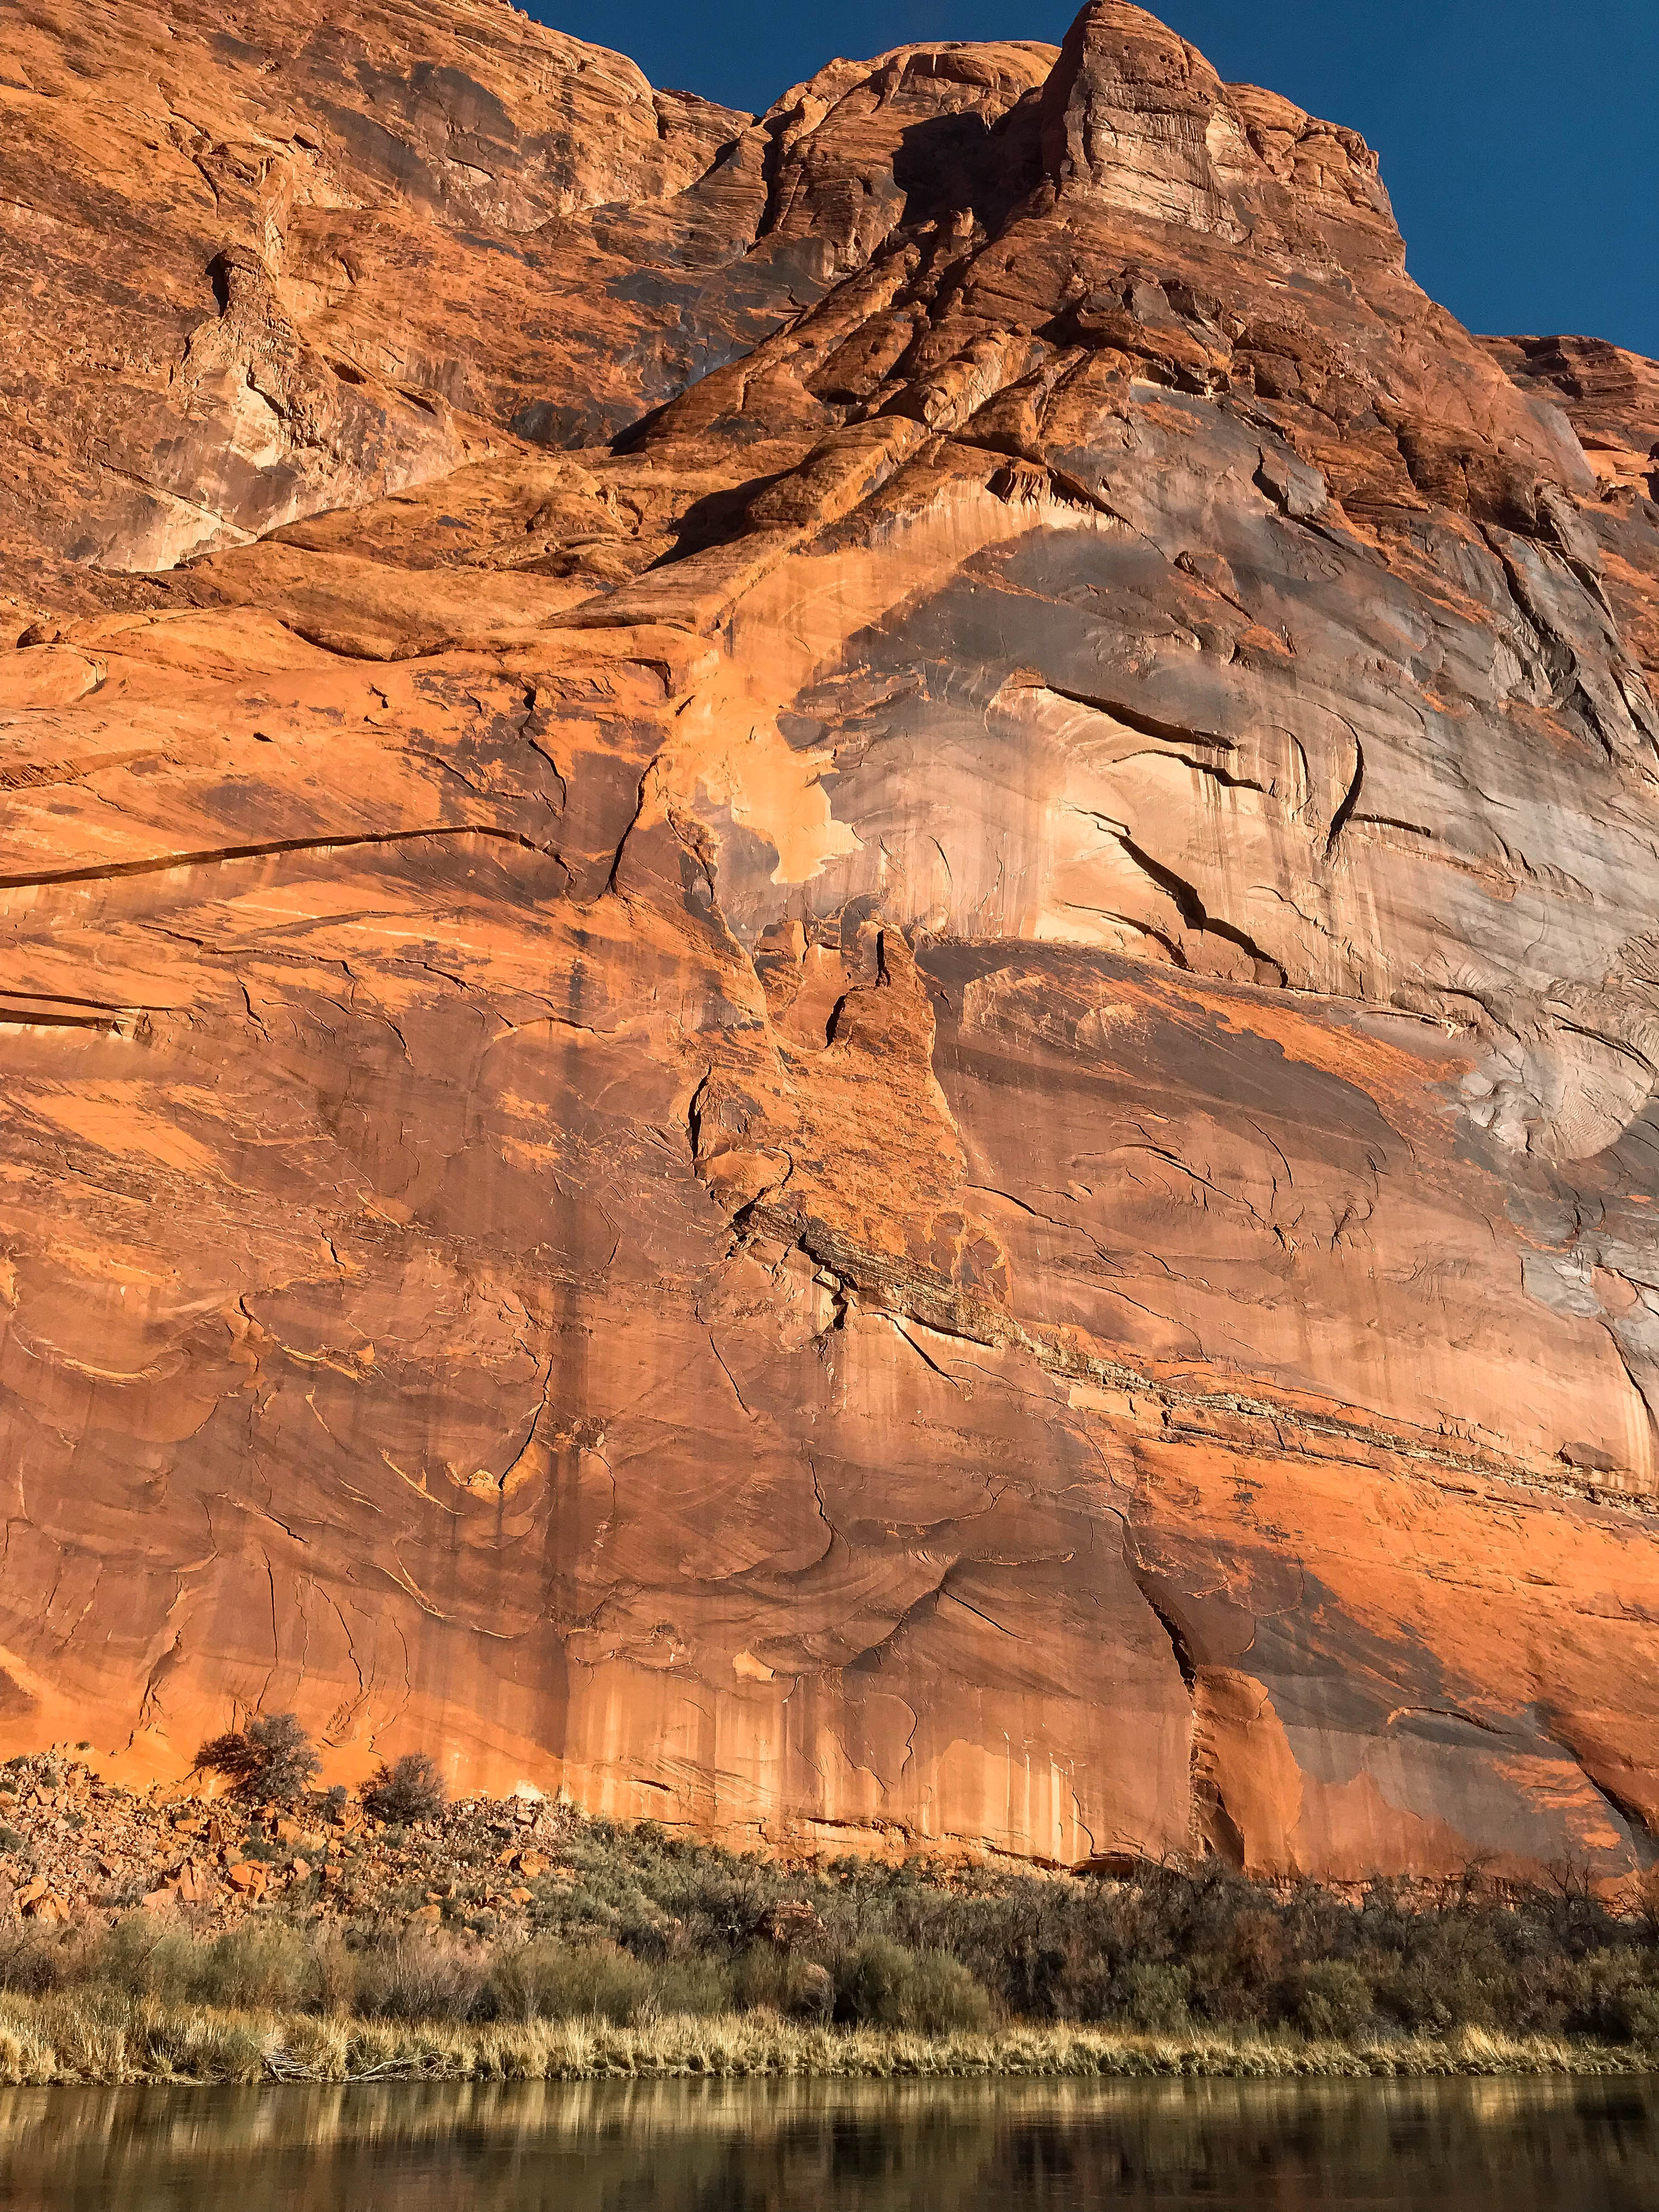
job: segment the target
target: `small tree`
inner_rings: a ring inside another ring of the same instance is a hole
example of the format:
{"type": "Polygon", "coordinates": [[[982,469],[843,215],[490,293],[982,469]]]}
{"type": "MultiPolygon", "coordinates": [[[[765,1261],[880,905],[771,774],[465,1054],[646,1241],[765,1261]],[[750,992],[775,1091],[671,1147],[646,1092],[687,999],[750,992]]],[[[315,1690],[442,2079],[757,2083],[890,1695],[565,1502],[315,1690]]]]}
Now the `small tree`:
{"type": "Polygon", "coordinates": [[[282,1804],[291,1804],[303,1793],[320,1767],[320,1759],[294,1713],[253,1717],[244,1729],[227,1732],[204,1743],[196,1758],[197,1769],[218,1772],[230,1779],[238,1796],[282,1804]]]}
{"type": "Polygon", "coordinates": [[[447,1794],[442,1778],[434,1761],[424,1753],[408,1753],[388,1767],[383,1761],[374,1776],[361,1790],[365,1811],[385,1822],[404,1824],[434,1817],[443,1810],[447,1794]]]}

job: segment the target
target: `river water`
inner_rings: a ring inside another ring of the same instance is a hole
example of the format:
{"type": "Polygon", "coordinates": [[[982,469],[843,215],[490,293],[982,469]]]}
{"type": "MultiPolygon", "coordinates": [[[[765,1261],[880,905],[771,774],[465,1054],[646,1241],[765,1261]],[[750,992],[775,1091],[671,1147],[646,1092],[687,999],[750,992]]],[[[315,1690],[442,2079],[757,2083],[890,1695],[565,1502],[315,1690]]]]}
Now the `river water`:
{"type": "Polygon", "coordinates": [[[39,2212],[1079,2212],[1099,2206],[1274,2212],[1652,2212],[1659,2206],[1659,2082],[1633,2078],[1600,2081],[1519,2081],[1355,2084],[809,2083],[391,2084],[239,2089],[0,2090],[0,2207],[39,2212]]]}

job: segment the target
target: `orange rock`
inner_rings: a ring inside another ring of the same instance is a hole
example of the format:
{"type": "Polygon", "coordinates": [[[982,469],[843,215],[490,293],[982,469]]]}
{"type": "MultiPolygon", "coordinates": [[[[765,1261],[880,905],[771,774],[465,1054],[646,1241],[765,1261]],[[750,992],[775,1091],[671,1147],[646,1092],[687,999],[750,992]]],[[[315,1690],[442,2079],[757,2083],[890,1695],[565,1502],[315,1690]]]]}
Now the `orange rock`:
{"type": "Polygon", "coordinates": [[[520,1791],[526,1830],[556,1801],[787,1846],[1011,1852],[1062,1866],[1212,1853],[1267,1873],[1635,1869],[1659,1829],[1653,1049],[1659,369],[1586,339],[1476,340],[1417,289],[1370,149],[1271,92],[1229,84],[1152,16],[1095,0],[1063,46],[927,45],[829,67],[759,122],[712,109],[502,8],[423,0],[319,55],[314,0],[276,0],[228,42],[193,1],[169,18],[203,145],[137,157],[155,76],[136,15],[49,4],[11,40],[30,98],[0,152],[0,211],[30,272],[31,331],[0,434],[10,631],[0,663],[8,1346],[0,1465],[28,1465],[0,1587],[0,1749],[102,1729],[170,1777],[256,1683],[359,1778],[383,1753],[428,1748],[457,1790],[520,1791]],[[422,85],[476,71],[479,143],[433,139],[422,85]],[[92,236],[133,277],[118,311],[87,261],[92,236]]]}
{"type": "Polygon", "coordinates": [[[773,1908],[764,1926],[764,1932],[772,1942],[782,1949],[823,1933],[822,1924],[812,1905],[805,1900],[785,1901],[773,1908]]]}
{"type": "Polygon", "coordinates": [[[179,1876],[176,1889],[179,1902],[186,1905],[199,1905],[210,1902],[216,1894],[217,1887],[210,1870],[191,1858],[185,1861],[179,1876]]]}
{"type": "Polygon", "coordinates": [[[256,1897],[262,1893],[267,1884],[268,1877],[266,1868],[259,1863],[240,1862],[227,1869],[226,1879],[232,1889],[240,1894],[256,1897]]]}

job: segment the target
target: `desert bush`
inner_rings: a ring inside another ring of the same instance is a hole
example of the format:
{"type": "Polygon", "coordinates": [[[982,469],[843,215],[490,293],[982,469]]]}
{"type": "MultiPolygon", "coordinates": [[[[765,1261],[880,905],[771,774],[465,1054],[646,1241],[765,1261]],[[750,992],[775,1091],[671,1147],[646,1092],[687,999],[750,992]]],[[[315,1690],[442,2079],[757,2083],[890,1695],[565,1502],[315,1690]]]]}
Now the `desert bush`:
{"type": "Polygon", "coordinates": [[[1129,2025],[1144,2033],[1176,2033],[1190,2025],[1189,1996],[1191,1977],[1188,1969],[1163,1962],[1131,1964],[1121,1974],[1114,2009],[1129,2025]]]}
{"type": "Polygon", "coordinates": [[[1350,2039],[1370,2021],[1374,2009],[1373,1993],[1365,1975],[1348,1960],[1331,1959],[1310,1963],[1297,1969],[1287,1994],[1287,2008],[1296,2026],[1310,2038],[1333,2040],[1350,2039]]]}
{"type": "Polygon", "coordinates": [[[834,1970],[836,2019],[847,2022],[934,2032],[984,2027],[991,2017],[988,1993],[958,1960],[941,1951],[915,1952],[884,1936],[873,1936],[842,1956],[834,1970]]]}
{"type": "Polygon", "coordinates": [[[83,1969],[80,1948],[72,1942],[29,1925],[0,1923],[0,1990],[27,1996],[42,1996],[74,1982],[83,1969]]]}
{"type": "Polygon", "coordinates": [[[740,1862],[734,1865],[714,1863],[691,1866],[678,1891],[675,1916],[697,1946],[733,1954],[747,1948],[772,1921],[777,1905],[777,1884],[757,1863],[740,1862]]]}
{"type": "Polygon", "coordinates": [[[730,1984],[733,2005],[740,2010],[768,2011],[804,2021],[824,2021],[834,2014],[835,1981],[827,1968],[814,1960],[769,1944],[755,1946],[739,1956],[731,1969],[730,1984]]]}
{"type": "Polygon", "coordinates": [[[353,2001],[355,2012],[364,2017],[404,2021],[467,2021],[488,2014],[483,2000],[490,1966],[487,1954],[435,1931],[416,1935],[404,1933],[358,1952],[353,2001]]]}
{"type": "Polygon", "coordinates": [[[297,1929],[280,1922],[264,1920],[234,1927],[209,1944],[198,1944],[191,1994],[200,2002],[229,2008],[296,2009],[316,2000],[318,1978],[313,1948],[297,1929]]]}
{"type": "MultiPolygon", "coordinates": [[[[768,2010],[781,2014],[791,2010],[792,1974],[797,1980],[811,1963],[769,1945],[756,1945],[738,1956],[730,1969],[730,1981],[734,2005],[743,2010],[768,2010]]],[[[833,1984],[823,1969],[817,1970],[830,1986],[833,2006],[833,1984]]]]}
{"type": "Polygon", "coordinates": [[[1650,1982],[1632,1991],[1628,2001],[1626,2033],[1631,2042],[1650,2048],[1659,2045],[1659,1984],[1650,1982]]]}
{"type": "Polygon", "coordinates": [[[315,1928],[309,1939],[312,2005],[320,2013],[333,2017],[349,2016],[355,2011],[359,1982],[358,1957],[343,1930],[337,1925],[325,1923],[315,1928]]]}
{"type": "Polygon", "coordinates": [[[1247,1909],[1237,1913],[1228,1931],[1224,1958],[1224,1972],[1249,1988],[1260,1989],[1276,1981],[1285,1969],[1285,1936],[1278,1917],[1269,1911],[1247,1909]]]}
{"type": "Polygon", "coordinates": [[[1575,1963],[1564,1979],[1564,2023],[1569,2031],[1619,2042],[1647,2040],[1651,2032],[1650,2022],[1659,2021],[1659,1989],[1656,1989],[1650,1960],[1638,1953],[1602,1950],[1575,1963]]]}
{"type": "Polygon", "coordinates": [[[185,2003],[195,1996],[202,1946],[185,1930],[169,1925],[164,1918],[139,1911],[125,1915],[107,1932],[92,1956],[93,1976],[134,1996],[143,1996],[175,2003],[185,2003]]]}
{"type": "Polygon", "coordinates": [[[827,2022],[833,2015],[836,1992],[833,1978],[824,1966],[809,1960],[795,1959],[789,1961],[789,1975],[785,1992],[783,2009],[793,2019],[813,2023],[827,2022]]]}
{"type": "Polygon", "coordinates": [[[1373,1978],[1374,2002],[1378,2014],[1393,2025],[1413,2033],[1441,2036],[1461,2024],[1458,2004],[1467,1993],[1455,1986],[1448,1991],[1431,1965],[1421,1960],[1401,1960],[1373,1978]]]}
{"type": "Polygon", "coordinates": [[[230,1731],[204,1741],[196,1756],[197,1769],[220,1773],[230,1779],[239,1794],[265,1802],[288,1805],[299,1799],[319,1769],[320,1759],[295,1714],[289,1713],[252,1717],[245,1729],[230,1731]]]}
{"type": "Polygon", "coordinates": [[[497,1959],[491,1973],[491,1992],[498,2016],[519,2022],[592,2016],[623,2023],[646,2002],[652,1978],[649,1966],[611,1944],[572,1945],[543,1939],[507,1951],[497,1959]]]}
{"type": "Polygon", "coordinates": [[[590,2017],[623,2025],[671,2013],[711,2014],[730,2009],[735,2000],[732,1978],[716,1960],[688,1956],[647,1962],[611,1943],[568,1944],[538,1939],[499,1952],[490,1970],[489,1995],[496,2016],[518,2022],[590,2017]]]}
{"type": "Polygon", "coordinates": [[[426,1753],[417,1752],[404,1754],[390,1766],[382,1762],[374,1776],[363,1786],[361,1794],[365,1810],[386,1823],[404,1825],[437,1817],[445,1808],[447,1790],[436,1765],[426,1753]]]}

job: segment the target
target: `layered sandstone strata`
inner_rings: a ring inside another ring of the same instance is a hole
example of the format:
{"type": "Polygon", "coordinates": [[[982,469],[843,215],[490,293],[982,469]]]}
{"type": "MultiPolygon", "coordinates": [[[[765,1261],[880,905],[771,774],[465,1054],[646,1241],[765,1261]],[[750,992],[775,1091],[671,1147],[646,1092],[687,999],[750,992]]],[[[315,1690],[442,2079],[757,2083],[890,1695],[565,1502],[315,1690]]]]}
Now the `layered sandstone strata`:
{"type": "Polygon", "coordinates": [[[1355,136],[1214,71],[1139,9],[1095,0],[1064,46],[918,47],[829,70],[753,120],[649,89],[629,65],[479,0],[321,15],[293,0],[238,19],[176,1],[18,18],[8,199],[15,651],[0,657],[6,976],[0,1730],[16,1747],[90,1734],[129,1766],[173,1773],[236,1706],[300,1710],[343,1778],[420,1745],[465,1788],[533,1784],[733,1834],[982,1846],[1058,1861],[1212,1850],[1258,1871],[1638,1867],[1659,1820],[1659,1236],[1652,1219],[1659,1121],[1657,372],[1583,340],[1475,340],[1412,283],[1374,156],[1355,136]]]}

